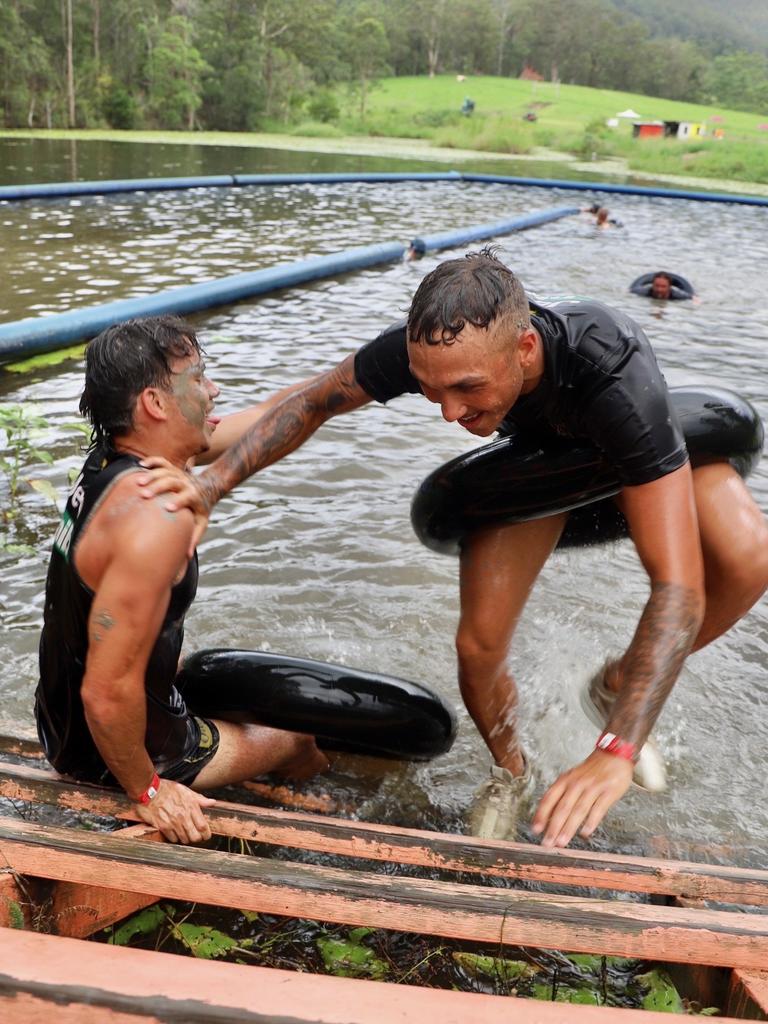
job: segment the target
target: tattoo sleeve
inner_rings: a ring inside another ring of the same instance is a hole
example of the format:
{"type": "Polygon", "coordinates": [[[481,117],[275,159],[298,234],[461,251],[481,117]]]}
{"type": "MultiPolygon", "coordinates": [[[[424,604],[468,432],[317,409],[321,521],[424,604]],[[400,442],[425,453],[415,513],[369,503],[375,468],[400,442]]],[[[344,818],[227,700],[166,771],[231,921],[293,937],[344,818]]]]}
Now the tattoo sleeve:
{"type": "Polygon", "coordinates": [[[354,378],[354,357],[350,356],[335,369],[312,380],[270,409],[203,473],[195,480],[208,510],[224,495],[249,476],[284,457],[297,448],[306,440],[329,418],[357,408],[371,400],[354,378]]]}
{"type": "Polygon", "coordinates": [[[678,584],[657,582],[652,585],[651,594],[630,645],[621,663],[622,684],[607,728],[639,747],[645,742],[676,680],[685,659],[693,646],[700,624],[700,603],[696,592],[678,584]]]}

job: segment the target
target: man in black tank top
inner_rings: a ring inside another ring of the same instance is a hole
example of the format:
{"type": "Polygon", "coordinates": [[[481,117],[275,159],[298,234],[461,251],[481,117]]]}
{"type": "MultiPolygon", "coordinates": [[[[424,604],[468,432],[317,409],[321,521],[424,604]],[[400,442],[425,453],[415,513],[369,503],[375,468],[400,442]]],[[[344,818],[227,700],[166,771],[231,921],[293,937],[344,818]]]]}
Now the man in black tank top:
{"type": "Polygon", "coordinates": [[[139,816],[173,841],[196,842],[211,835],[203,809],[211,802],[195,790],[225,785],[274,770],[305,775],[328,765],[311,737],[246,723],[206,718],[189,709],[175,683],[184,633],[184,617],[196,593],[198,569],[192,542],[194,523],[189,511],[169,513],[161,501],[143,502],[139,492],[140,460],[150,454],[161,454],[182,471],[190,458],[222,453],[255,417],[251,412],[220,420],[212,412],[218,388],[208,379],[194,330],[171,316],[132,321],[106,330],[89,344],[86,356],[86,382],[80,406],[93,425],[94,443],[70,493],[54,543],[48,572],[35,709],[40,740],[54,768],[81,780],[120,785],[136,802],[139,816]]]}
{"type": "MultiPolygon", "coordinates": [[[[421,393],[440,408],[443,417],[481,438],[514,430],[588,439],[602,451],[624,486],[616,499],[650,581],[650,594],[629,647],[620,659],[607,663],[589,690],[589,705],[605,729],[587,760],[560,776],[541,799],[532,827],[546,846],[566,846],[577,832],[588,837],[641,770],[647,788],[664,788],[663,763],[648,743],[650,732],[688,654],[716,639],[748,611],[768,586],[768,526],[740,478],[726,461],[692,469],[664,381],[644,333],[630,318],[597,302],[571,301],[546,308],[529,302],[517,277],[488,251],[444,262],[424,278],[413,299],[408,319],[392,326],[338,366],[275,396],[275,406],[205,473],[195,478],[160,468],[144,490],[147,498],[169,487],[179,492],[169,507],[191,507],[201,515],[244,478],[293,451],[330,417],[406,393],[421,393]]],[[[522,795],[528,765],[519,741],[516,687],[507,661],[511,642],[530,590],[563,531],[567,513],[477,532],[463,544],[460,565],[461,615],[456,639],[460,688],[464,701],[494,760],[479,814],[470,823],[480,835],[514,835],[516,800],[522,795]]]]}

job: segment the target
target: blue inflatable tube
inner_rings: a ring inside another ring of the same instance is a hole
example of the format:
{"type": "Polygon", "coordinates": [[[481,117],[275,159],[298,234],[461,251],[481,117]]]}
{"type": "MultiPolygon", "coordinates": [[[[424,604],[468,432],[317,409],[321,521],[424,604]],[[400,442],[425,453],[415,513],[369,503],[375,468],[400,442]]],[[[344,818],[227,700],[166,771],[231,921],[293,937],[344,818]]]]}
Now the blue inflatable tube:
{"type": "Polygon", "coordinates": [[[705,202],[726,203],[760,206],[768,206],[768,198],[735,194],[701,192],[673,189],[668,189],[594,182],[585,182],[553,179],[516,177],[467,173],[461,175],[463,181],[482,182],[531,187],[552,188],[574,191],[596,191],[606,193],[680,199],[705,202]]]}
{"type": "Polygon", "coordinates": [[[7,186],[0,186],[0,201],[13,201],[46,198],[58,198],[129,192],[142,192],[217,187],[267,186],[305,184],[325,184],[359,182],[380,183],[408,181],[459,181],[462,175],[456,171],[441,172],[385,172],[278,174],[244,174],[192,177],[134,179],[51,183],[7,186]]]}
{"type": "Polygon", "coordinates": [[[519,216],[510,220],[494,223],[484,224],[465,229],[461,229],[432,236],[420,237],[413,240],[411,246],[422,252],[450,248],[483,239],[535,227],[580,212],[579,207],[558,207],[519,216]]]}
{"type": "Polygon", "coordinates": [[[146,296],[109,302],[80,310],[0,324],[0,363],[59,348],[93,336],[112,324],[135,317],[171,313],[182,315],[239,301],[249,297],[376,265],[401,259],[405,251],[403,243],[389,242],[351,249],[328,255],[235,275],[193,285],[177,287],[146,296]]]}

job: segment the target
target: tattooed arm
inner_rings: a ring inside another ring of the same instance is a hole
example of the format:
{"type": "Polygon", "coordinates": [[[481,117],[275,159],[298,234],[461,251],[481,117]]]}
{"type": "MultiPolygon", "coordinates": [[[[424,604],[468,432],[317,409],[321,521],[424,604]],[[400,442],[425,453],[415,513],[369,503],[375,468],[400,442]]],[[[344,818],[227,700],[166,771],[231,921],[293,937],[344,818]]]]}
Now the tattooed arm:
{"type": "MultiPolygon", "coordinates": [[[[704,574],[690,465],[686,465],[667,476],[642,486],[628,487],[623,490],[620,504],[630,526],[631,535],[650,580],[650,595],[630,645],[615,669],[620,675],[620,694],[606,728],[639,748],[647,738],[697,636],[704,614],[704,574]]],[[[621,797],[631,783],[632,763],[595,749],[584,762],[560,777],[544,796],[534,817],[534,831],[542,834],[545,845],[565,847],[578,830],[584,837],[590,836],[612,804],[621,797]]]]}
{"type": "MultiPolygon", "coordinates": [[[[371,396],[357,383],[354,372],[354,355],[350,355],[335,368],[284,390],[252,411],[237,415],[239,426],[247,427],[217,460],[201,474],[194,477],[183,474],[160,459],[146,459],[143,463],[153,471],[140,480],[145,498],[174,491],[174,497],[165,505],[170,512],[187,506],[198,516],[206,519],[216,502],[250,475],[277,461],[296,449],[330,418],[356,409],[372,401],[371,396]]],[[[202,532],[198,527],[194,540],[198,539],[202,532]]],[[[227,425],[227,437],[233,433],[227,425]]]]}
{"type": "Polygon", "coordinates": [[[371,401],[371,397],[357,383],[354,373],[354,356],[350,355],[337,367],[308,381],[272,407],[209,468],[196,479],[208,509],[247,477],[284,457],[304,443],[320,426],[333,416],[354,410],[371,401]]]}

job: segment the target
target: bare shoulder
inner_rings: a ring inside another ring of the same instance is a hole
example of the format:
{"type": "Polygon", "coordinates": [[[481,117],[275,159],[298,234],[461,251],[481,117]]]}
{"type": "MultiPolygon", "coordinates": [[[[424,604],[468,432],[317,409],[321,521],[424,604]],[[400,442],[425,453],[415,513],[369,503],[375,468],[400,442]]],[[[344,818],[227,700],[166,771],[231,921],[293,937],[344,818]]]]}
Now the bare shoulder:
{"type": "Polygon", "coordinates": [[[145,572],[149,570],[163,575],[176,573],[185,556],[193,532],[194,518],[188,509],[171,512],[166,509],[167,495],[160,495],[148,500],[141,496],[138,481],[141,473],[130,473],[120,478],[94,513],[77,547],[76,562],[78,570],[90,586],[109,563],[120,563],[145,572]]]}

